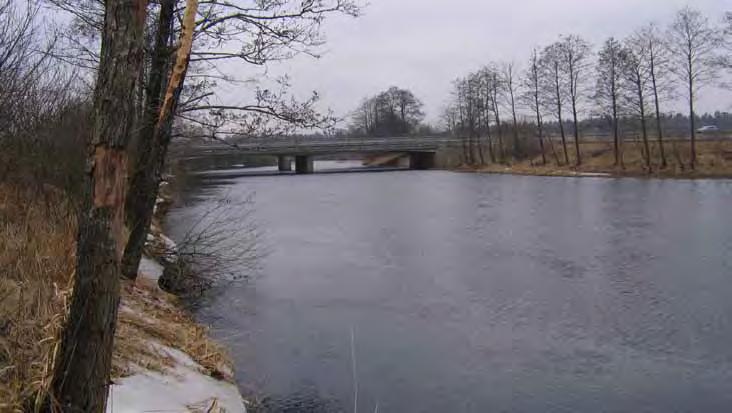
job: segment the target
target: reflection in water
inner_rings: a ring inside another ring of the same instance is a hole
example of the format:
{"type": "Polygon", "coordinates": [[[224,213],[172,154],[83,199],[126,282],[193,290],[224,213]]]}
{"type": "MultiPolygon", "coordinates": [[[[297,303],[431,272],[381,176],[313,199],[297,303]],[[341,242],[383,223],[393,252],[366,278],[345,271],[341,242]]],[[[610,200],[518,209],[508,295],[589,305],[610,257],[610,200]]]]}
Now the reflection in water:
{"type": "Polygon", "coordinates": [[[270,252],[263,260],[261,275],[213,295],[198,314],[211,323],[236,358],[238,379],[244,391],[267,395],[262,411],[353,411],[353,390],[350,330],[355,331],[359,410],[387,412],[451,411],[468,412],[503,411],[529,412],[728,411],[732,408],[732,319],[732,221],[728,218],[732,187],[728,181],[684,181],[547,178],[462,174],[433,171],[245,178],[233,179],[230,185],[212,187],[193,205],[179,207],[170,218],[171,227],[198,214],[222,192],[230,196],[254,194],[255,214],[270,252]]]}

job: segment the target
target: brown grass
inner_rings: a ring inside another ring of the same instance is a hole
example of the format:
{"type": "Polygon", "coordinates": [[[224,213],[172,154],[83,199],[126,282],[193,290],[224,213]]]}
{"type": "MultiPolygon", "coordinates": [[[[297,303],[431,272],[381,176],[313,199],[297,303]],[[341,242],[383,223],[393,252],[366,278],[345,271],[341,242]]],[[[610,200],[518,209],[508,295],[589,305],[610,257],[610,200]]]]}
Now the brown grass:
{"type": "Polygon", "coordinates": [[[69,282],[73,269],[75,223],[64,202],[56,193],[43,198],[36,193],[0,185],[0,262],[0,361],[0,411],[19,411],[25,405],[33,404],[36,397],[45,386],[51,358],[69,293],[69,282]]]}
{"type": "Polygon", "coordinates": [[[655,142],[651,143],[651,171],[646,168],[642,150],[643,146],[639,141],[625,142],[622,149],[623,164],[616,167],[612,142],[585,142],[580,145],[583,163],[579,168],[575,166],[574,144],[568,142],[570,164],[565,166],[560,142],[553,142],[561,163],[557,164],[549,148],[547,146],[547,165],[542,165],[540,155],[530,159],[506,164],[493,164],[476,167],[462,167],[458,169],[483,172],[557,176],[575,176],[579,173],[600,173],[615,176],[627,176],[677,178],[732,178],[732,140],[708,141],[698,141],[697,146],[697,164],[694,171],[689,168],[690,151],[688,142],[676,139],[666,142],[664,146],[667,160],[667,167],[662,169],[659,146],[655,142]]]}
{"type": "Polygon", "coordinates": [[[223,348],[208,337],[208,330],[195,322],[187,312],[181,308],[177,298],[160,290],[149,282],[141,279],[136,283],[124,282],[118,326],[115,338],[115,352],[113,362],[113,377],[123,377],[131,374],[140,368],[151,370],[164,371],[169,364],[167,359],[161,360],[159,350],[149,343],[154,342],[183,351],[204,368],[211,377],[231,380],[230,362],[223,348]]]}
{"type": "MultiPolygon", "coordinates": [[[[23,190],[0,183],[0,411],[26,411],[39,407],[51,374],[52,358],[71,292],[70,282],[75,260],[74,251],[76,228],[74,216],[61,191],[50,189],[42,192],[23,190]]],[[[184,311],[175,298],[161,291],[148,281],[141,280],[136,283],[123,282],[120,314],[115,340],[113,363],[113,377],[122,377],[143,369],[164,370],[170,363],[151,342],[179,349],[188,354],[215,378],[230,379],[228,359],[220,347],[208,338],[206,329],[198,324],[184,311]]]]}

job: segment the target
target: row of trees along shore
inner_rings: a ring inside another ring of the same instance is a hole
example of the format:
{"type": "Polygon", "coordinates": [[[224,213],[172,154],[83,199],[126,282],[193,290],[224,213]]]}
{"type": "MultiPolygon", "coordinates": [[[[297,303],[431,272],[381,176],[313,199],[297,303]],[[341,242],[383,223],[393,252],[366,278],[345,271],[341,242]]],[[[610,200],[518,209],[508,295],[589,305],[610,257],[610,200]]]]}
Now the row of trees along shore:
{"type": "Polygon", "coordinates": [[[454,81],[452,96],[442,115],[447,127],[454,135],[463,137],[463,157],[468,164],[484,164],[488,161],[502,163],[525,159],[537,145],[544,165],[551,157],[557,165],[582,165],[582,116],[587,115],[606,119],[610,127],[616,166],[622,166],[623,125],[630,125],[639,132],[643,145],[642,152],[645,168],[650,172],[654,167],[649,140],[655,139],[658,147],[658,167],[667,168],[668,152],[664,145],[664,111],[675,102],[683,98],[688,108],[689,157],[688,167],[693,170],[697,161],[697,102],[702,89],[719,79],[717,75],[730,68],[732,13],[727,13],[722,26],[713,24],[710,19],[697,10],[687,7],[677,12],[672,22],[666,27],[650,24],[637,30],[624,39],[608,38],[596,54],[587,40],[577,35],[564,35],[552,44],[533,50],[523,71],[518,71],[514,64],[488,64],[477,71],[454,81]],[[537,137],[534,142],[521,139],[521,131],[528,131],[529,135],[537,137]],[[533,114],[522,120],[519,111],[533,114]],[[552,137],[557,134],[561,140],[557,145],[552,137]]]}
{"type": "MultiPolygon", "coordinates": [[[[324,40],[322,30],[324,19],[332,15],[358,16],[362,6],[353,0],[233,0],[229,1],[167,0],[39,0],[35,1],[0,0],[0,124],[0,185],[61,193],[78,211],[73,290],[67,314],[57,315],[65,321],[46,377],[38,378],[40,391],[19,396],[28,398],[18,404],[33,406],[35,411],[104,412],[109,391],[113,341],[120,298],[120,277],[136,278],[172,138],[188,141],[202,137],[225,142],[229,137],[270,136],[301,129],[332,126],[335,117],[317,110],[317,93],[303,100],[293,97],[287,77],[270,79],[263,69],[269,62],[287,60],[299,54],[317,55],[324,40]],[[241,105],[222,105],[216,93],[224,83],[239,85],[241,105]],[[255,73],[250,80],[237,77],[241,72],[255,73]],[[52,26],[45,20],[63,14],[52,26]]],[[[0,360],[0,370],[7,371],[0,360]]]]}

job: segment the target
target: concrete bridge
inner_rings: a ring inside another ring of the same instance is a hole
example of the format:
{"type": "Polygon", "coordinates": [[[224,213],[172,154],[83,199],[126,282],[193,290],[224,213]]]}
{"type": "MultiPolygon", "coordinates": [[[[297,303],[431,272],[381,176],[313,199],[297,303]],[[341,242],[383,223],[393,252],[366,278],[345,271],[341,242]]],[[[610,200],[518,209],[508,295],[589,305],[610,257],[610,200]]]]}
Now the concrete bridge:
{"type": "Polygon", "coordinates": [[[429,169],[434,167],[435,161],[435,153],[442,147],[452,144],[461,143],[460,139],[448,137],[423,136],[397,137],[327,138],[293,137],[264,138],[251,139],[229,144],[220,142],[195,146],[194,153],[199,156],[207,156],[240,154],[250,156],[268,156],[277,157],[280,171],[291,171],[294,159],[295,172],[299,174],[314,173],[314,158],[318,156],[345,154],[379,154],[398,153],[408,157],[410,169],[429,169]]]}

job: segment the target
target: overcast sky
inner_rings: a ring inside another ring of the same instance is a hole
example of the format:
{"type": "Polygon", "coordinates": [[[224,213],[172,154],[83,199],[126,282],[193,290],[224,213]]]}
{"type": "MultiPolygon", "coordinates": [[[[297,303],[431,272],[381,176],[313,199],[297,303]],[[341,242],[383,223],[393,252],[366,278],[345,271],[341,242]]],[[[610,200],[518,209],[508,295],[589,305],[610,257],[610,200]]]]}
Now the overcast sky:
{"type": "MultiPolygon", "coordinates": [[[[440,110],[448,99],[452,80],[468,73],[491,61],[515,61],[523,70],[532,47],[541,47],[557,39],[560,34],[576,33],[590,40],[595,48],[609,36],[624,37],[640,26],[652,21],[665,25],[671,20],[676,10],[688,4],[704,12],[717,23],[725,11],[732,11],[732,0],[593,0],[371,0],[362,17],[356,19],[340,16],[329,19],[323,27],[328,41],[320,60],[302,56],[290,62],[269,66],[271,73],[289,73],[297,93],[304,95],[315,89],[321,94],[324,105],[343,115],[353,110],[361,99],[394,85],[410,89],[424,102],[428,122],[438,122],[440,110]]],[[[732,110],[732,99],[719,91],[707,89],[702,97],[701,110],[732,110]]]]}

